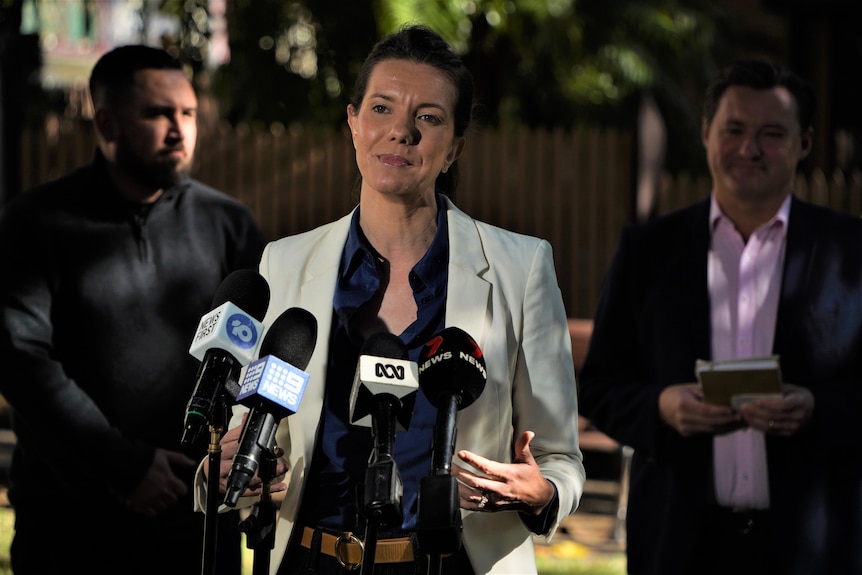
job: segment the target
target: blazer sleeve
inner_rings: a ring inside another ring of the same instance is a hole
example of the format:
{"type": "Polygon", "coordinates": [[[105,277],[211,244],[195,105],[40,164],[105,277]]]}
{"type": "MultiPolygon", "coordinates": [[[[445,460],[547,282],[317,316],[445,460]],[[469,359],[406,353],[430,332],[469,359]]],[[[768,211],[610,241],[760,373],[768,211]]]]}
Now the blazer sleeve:
{"type": "Polygon", "coordinates": [[[583,491],[585,472],[578,443],[577,412],[577,392],[566,313],[557,281],[550,244],[542,239],[538,244],[528,271],[523,301],[523,335],[514,373],[513,394],[513,418],[515,438],[528,429],[537,433],[529,448],[544,476],[556,485],[559,501],[556,520],[547,535],[551,536],[561,521],[576,509],[583,491]]]}

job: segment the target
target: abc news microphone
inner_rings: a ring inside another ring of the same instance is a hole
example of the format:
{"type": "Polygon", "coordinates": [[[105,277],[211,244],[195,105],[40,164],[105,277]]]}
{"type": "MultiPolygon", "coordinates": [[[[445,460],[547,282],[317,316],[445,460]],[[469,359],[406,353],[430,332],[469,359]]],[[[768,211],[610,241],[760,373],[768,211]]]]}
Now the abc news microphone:
{"type": "Polygon", "coordinates": [[[311,313],[301,308],[288,308],[271,325],[260,346],[261,357],[248,365],[236,399],[238,403],[250,408],[239,442],[238,450],[234,456],[228,480],[224,503],[233,508],[258,468],[262,457],[274,448],[274,439],[277,426],[282,418],[296,413],[308,382],[308,374],[303,371],[309,362],[316,344],[317,330],[317,321],[311,313]]]}
{"type": "Polygon", "coordinates": [[[485,361],[481,350],[475,340],[460,328],[452,326],[444,329],[430,339],[419,353],[419,387],[437,411],[433,442],[431,475],[421,478],[418,502],[417,537],[420,548],[425,554],[438,555],[457,552],[460,548],[462,527],[457,480],[450,474],[456,439],[456,412],[472,404],[482,394],[487,378],[485,361]]]}
{"type": "Polygon", "coordinates": [[[402,506],[403,484],[394,459],[395,432],[408,429],[412,416],[419,387],[417,364],[409,360],[406,345],[396,336],[390,333],[381,332],[371,335],[362,345],[349,401],[349,417],[352,424],[371,428],[373,444],[365,477],[364,488],[363,509],[370,520],[385,525],[400,525],[403,519],[402,506]]]}
{"type": "Polygon", "coordinates": [[[195,335],[189,349],[191,355],[201,361],[193,393],[187,405],[181,442],[184,447],[190,447],[196,444],[202,432],[211,422],[214,408],[221,394],[227,392],[232,403],[238,392],[238,380],[241,368],[256,357],[263,326],[261,322],[269,305],[270,289],[265,279],[256,271],[244,269],[234,271],[223,280],[213,297],[212,310],[201,318],[195,335]]]}

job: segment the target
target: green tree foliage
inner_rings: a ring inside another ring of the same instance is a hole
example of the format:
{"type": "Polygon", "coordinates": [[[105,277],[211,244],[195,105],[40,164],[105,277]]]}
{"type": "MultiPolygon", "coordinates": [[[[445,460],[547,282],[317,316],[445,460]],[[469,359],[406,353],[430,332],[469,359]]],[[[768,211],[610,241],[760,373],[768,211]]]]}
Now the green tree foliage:
{"type": "Polygon", "coordinates": [[[572,128],[585,125],[633,129],[640,100],[644,94],[653,95],[669,125],[669,169],[702,167],[702,152],[699,145],[700,102],[705,84],[718,68],[735,55],[739,44],[723,14],[710,0],[349,0],[229,0],[228,16],[232,61],[216,72],[215,90],[222,102],[223,115],[231,122],[280,122],[286,125],[343,125],[346,106],[359,65],[376,39],[408,22],[424,22],[440,32],[461,53],[476,76],[481,125],[489,126],[525,126],[535,129],[572,128]]]}
{"type": "Polygon", "coordinates": [[[367,2],[355,1],[318,0],[306,2],[275,0],[228,0],[228,15],[231,61],[214,72],[214,92],[219,98],[223,115],[233,125],[241,122],[280,123],[286,125],[327,126],[342,125],[350,86],[346,84],[377,37],[373,14],[367,2]]]}
{"type": "Polygon", "coordinates": [[[699,140],[701,98],[707,83],[718,68],[739,54],[740,43],[720,8],[709,0],[378,0],[377,8],[381,34],[395,29],[402,21],[422,21],[433,25],[463,52],[476,77],[486,125],[524,125],[534,128],[570,128],[587,125],[628,129],[634,128],[639,102],[645,94],[653,95],[668,123],[669,169],[704,169],[699,140]]]}
{"type": "MultiPolygon", "coordinates": [[[[164,47],[171,49],[184,61],[195,74],[199,73],[203,68],[209,41],[209,17],[207,9],[208,0],[164,0],[160,11],[176,16],[181,23],[179,36],[175,38],[163,38],[164,43],[174,45],[164,47]]],[[[141,17],[146,18],[146,12],[141,17]]]]}

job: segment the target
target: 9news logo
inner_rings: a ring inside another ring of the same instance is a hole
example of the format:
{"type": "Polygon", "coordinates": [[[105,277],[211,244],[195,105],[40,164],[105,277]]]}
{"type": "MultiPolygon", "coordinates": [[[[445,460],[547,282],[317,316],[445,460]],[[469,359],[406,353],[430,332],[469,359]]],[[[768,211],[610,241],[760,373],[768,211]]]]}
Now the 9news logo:
{"type": "Polygon", "coordinates": [[[236,313],[227,318],[226,331],[231,342],[244,349],[249,349],[256,345],[259,335],[251,319],[247,315],[236,313]]]}

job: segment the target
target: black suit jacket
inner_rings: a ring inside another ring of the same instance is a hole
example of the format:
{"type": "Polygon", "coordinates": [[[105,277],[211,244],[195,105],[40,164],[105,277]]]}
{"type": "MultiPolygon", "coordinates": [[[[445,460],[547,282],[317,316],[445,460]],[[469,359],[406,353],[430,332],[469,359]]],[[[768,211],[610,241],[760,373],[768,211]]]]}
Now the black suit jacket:
{"type": "MultiPolygon", "coordinates": [[[[658,396],[667,385],[694,382],[695,359],[711,357],[707,257],[710,239],[707,200],[650,222],[625,228],[608,272],[596,313],[591,343],[581,375],[579,409],[597,427],[621,443],[634,448],[627,520],[627,562],[631,574],[697,574],[697,558],[693,554],[708,508],[715,503],[712,482],[712,434],[685,438],[659,419],[658,396]]],[[[773,351],[781,357],[783,381],[808,387],[816,398],[813,418],[800,433],[788,439],[767,435],[771,507],[778,526],[777,538],[766,552],[773,555],[777,574],[829,575],[862,573],[862,343],[862,220],[793,199],[789,217],[783,278],[773,351]]]]}

